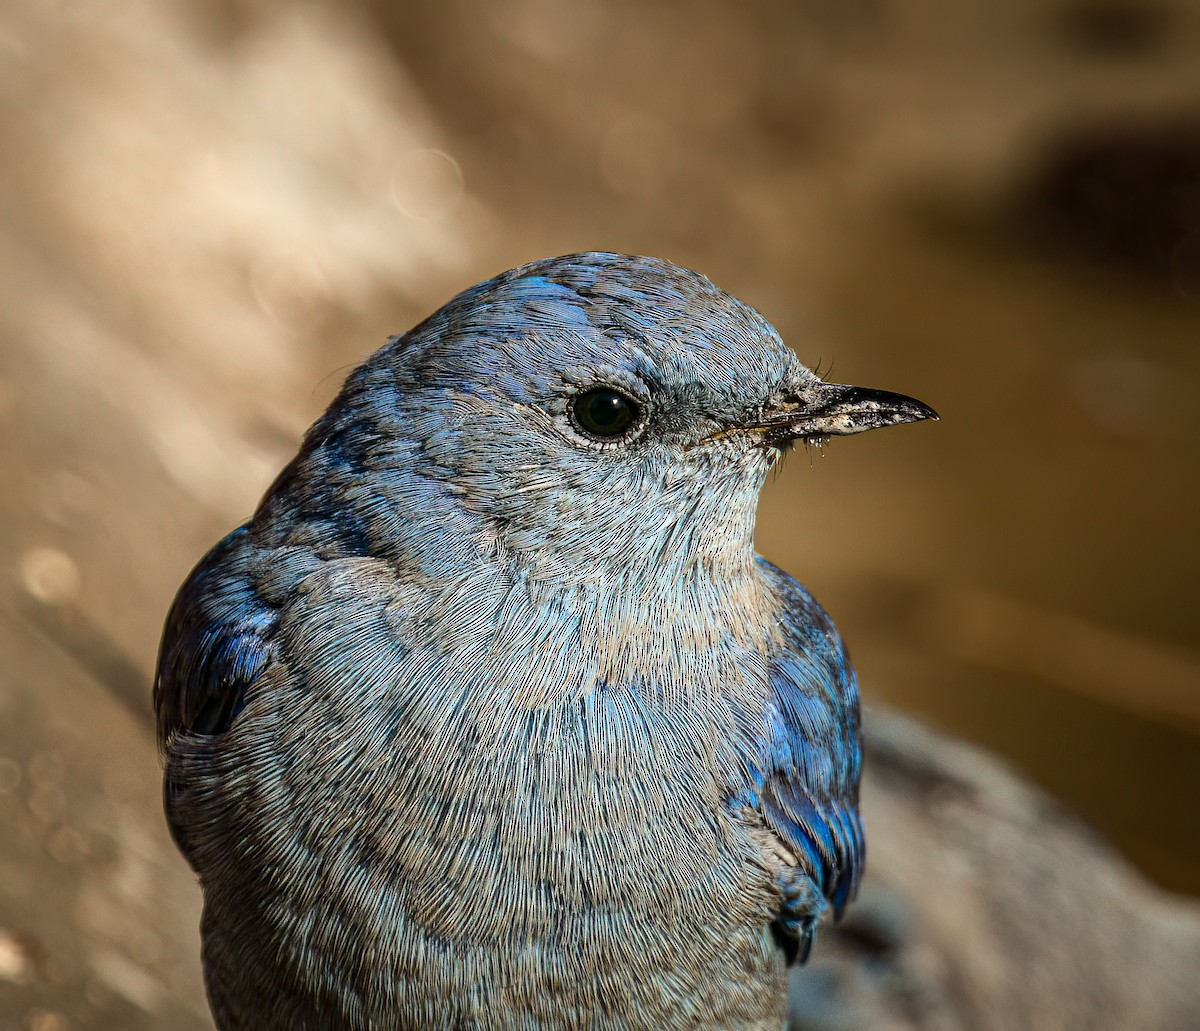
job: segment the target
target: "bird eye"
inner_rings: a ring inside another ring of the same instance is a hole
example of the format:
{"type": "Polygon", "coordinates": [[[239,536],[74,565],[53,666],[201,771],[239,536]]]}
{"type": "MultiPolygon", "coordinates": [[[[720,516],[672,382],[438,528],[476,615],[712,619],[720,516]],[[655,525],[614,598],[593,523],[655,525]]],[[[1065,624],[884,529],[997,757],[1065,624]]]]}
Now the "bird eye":
{"type": "Polygon", "coordinates": [[[601,438],[612,438],[622,435],[636,422],[640,414],[640,406],[632,398],[610,387],[595,387],[578,395],[573,402],[573,413],[578,426],[590,435],[601,438]]]}

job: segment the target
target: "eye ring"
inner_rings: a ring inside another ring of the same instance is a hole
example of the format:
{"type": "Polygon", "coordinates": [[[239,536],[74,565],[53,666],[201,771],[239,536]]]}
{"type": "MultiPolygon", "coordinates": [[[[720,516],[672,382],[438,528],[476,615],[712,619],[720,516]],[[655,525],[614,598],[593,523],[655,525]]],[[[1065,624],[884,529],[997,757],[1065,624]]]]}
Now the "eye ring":
{"type": "Polygon", "coordinates": [[[602,385],[592,387],[576,395],[571,404],[571,413],[576,426],[587,436],[600,440],[612,440],[624,436],[641,421],[642,413],[641,405],[626,393],[611,386],[602,385]]]}

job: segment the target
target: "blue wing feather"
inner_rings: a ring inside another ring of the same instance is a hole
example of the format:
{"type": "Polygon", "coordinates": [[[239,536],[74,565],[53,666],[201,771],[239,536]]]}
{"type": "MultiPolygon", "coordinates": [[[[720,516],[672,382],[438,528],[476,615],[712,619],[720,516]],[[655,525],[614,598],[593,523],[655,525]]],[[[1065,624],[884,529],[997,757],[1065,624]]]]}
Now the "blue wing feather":
{"type": "Polygon", "coordinates": [[[244,546],[247,530],[243,527],[226,536],[201,562],[182,587],[167,618],[155,682],[155,697],[160,743],[164,745],[179,732],[213,735],[226,731],[245,704],[246,691],[269,662],[276,613],[257,594],[247,578],[237,575],[236,552],[244,546]]]}
{"type": "MultiPolygon", "coordinates": [[[[228,535],[205,556],[181,588],[166,621],[154,686],[154,696],[160,744],[164,749],[181,735],[209,737],[227,732],[245,704],[248,691],[270,662],[276,613],[260,599],[243,573],[247,558],[247,531],[245,526],[228,535]]],[[[191,860],[194,852],[178,813],[194,783],[176,776],[169,761],[164,778],[164,806],[169,828],[181,852],[191,860]]]]}
{"type": "MultiPolygon", "coordinates": [[[[838,917],[855,893],[865,864],[865,841],[858,805],[861,764],[860,722],[857,682],[845,648],[830,619],[802,586],[761,558],[760,563],[779,594],[784,633],[790,647],[773,661],[770,690],[765,716],[769,738],[754,776],[758,806],[764,820],[796,856],[801,871],[813,881],[838,917]]],[[[791,957],[805,954],[822,905],[801,892],[785,889],[779,923],[794,940],[785,947],[791,957]]],[[[794,870],[783,870],[780,881],[794,877],[794,870]]]]}

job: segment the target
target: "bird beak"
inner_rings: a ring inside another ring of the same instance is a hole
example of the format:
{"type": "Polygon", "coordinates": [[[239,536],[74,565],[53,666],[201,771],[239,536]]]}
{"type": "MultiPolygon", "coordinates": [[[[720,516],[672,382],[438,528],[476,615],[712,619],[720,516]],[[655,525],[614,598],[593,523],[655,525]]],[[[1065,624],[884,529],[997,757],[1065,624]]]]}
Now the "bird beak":
{"type": "Polygon", "coordinates": [[[814,380],[766,414],[760,424],[748,428],[764,431],[764,445],[776,447],[786,446],[798,440],[820,442],[831,436],[856,434],[874,429],[931,419],[939,419],[937,412],[929,406],[909,396],[887,391],[814,380]]]}

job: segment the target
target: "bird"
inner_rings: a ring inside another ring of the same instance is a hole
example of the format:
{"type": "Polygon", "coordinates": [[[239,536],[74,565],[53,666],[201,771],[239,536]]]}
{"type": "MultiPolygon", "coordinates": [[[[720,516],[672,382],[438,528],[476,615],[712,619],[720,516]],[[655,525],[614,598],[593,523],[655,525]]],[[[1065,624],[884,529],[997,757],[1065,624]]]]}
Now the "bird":
{"type": "Polygon", "coordinates": [[[800,583],[755,553],[754,528],[759,489],[792,446],[938,416],[930,406],[902,394],[828,382],[806,367],[759,313],[697,273],[656,258],[593,251],[531,262],[468,289],[356,367],[248,521],[215,545],[183,582],[166,619],[153,686],[168,826],[202,887],[202,960],[210,1008],[219,1029],[455,1029],[459,1031],[780,1030],[789,967],[806,959],[822,917],[841,913],[857,891],[866,855],[858,792],[862,759],[858,683],[845,646],[830,618],[800,583]]]}

